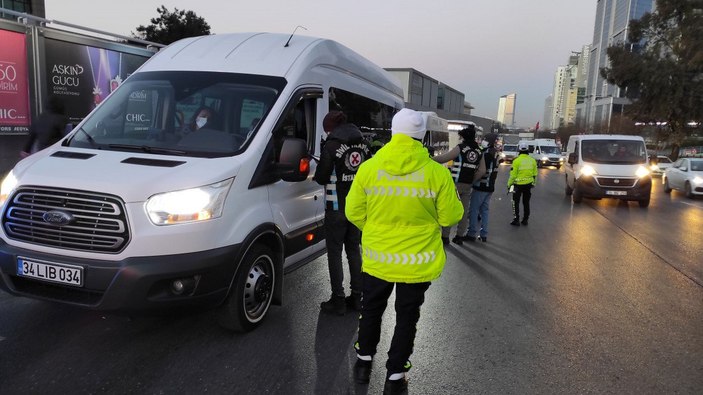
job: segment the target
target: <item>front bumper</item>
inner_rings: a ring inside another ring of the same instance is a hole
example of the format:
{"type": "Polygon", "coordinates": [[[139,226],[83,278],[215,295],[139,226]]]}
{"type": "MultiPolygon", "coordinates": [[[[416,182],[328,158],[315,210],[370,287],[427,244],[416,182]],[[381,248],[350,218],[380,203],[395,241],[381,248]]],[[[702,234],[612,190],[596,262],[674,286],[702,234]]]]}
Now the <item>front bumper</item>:
{"type": "MultiPolygon", "coordinates": [[[[614,177],[610,178],[604,177],[600,177],[601,183],[591,176],[587,177],[583,176],[578,179],[578,192],[582,197],[589,198],[613,198],[622,200],[643,201],[650,199],[652,182],[651,177],[646,177],[635,179],[632,185],[624,186],[614,186],[614,180],[622,180],[614,177]],[[605,180],[608,180],[607,185],[603,185],[605,180]]],[[[626,179],[622,178],[624,185],[626,179]]]]}
{"type": "Polygon", "coordinates": [[[104,311],[132,312],[167,309],[172,307],[215,306],[222,302],[226,296],[235,271],[240,245],[236,245],[188,254],[128,258],[121,261],[108,261],[81,259],[68,256],[37,253],[33,251],[14,247],[0,239],[0,288],[13,295],[63,303],[104,311]],[[17,261],[18,257],[66,265],[83,267],[83,287],[77,287],[38,280],[17,275],[17,261]],[[171,291],[171,284],[175,279],[192,279],[196,282],[194,288],[185,294],[177,295],[171,291]]]}

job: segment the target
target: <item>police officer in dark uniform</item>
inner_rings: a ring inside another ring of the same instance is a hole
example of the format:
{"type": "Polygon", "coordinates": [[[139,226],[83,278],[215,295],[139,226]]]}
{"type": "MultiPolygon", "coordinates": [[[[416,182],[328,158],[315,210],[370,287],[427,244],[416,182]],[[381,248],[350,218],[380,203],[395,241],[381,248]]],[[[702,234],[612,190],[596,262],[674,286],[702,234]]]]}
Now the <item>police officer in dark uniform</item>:
{"type": "MultiPolygon", "coordinates": [[[[486,170],[485,164],[482,160],[482,153],[480,148],[475,139],[475,125],[469,124],[467,128],[461,130],[458,133],[462,140],[456,147],[446,153],[434,157],[433,159],[440,163],[445,163],[453,159],[452,173],[460,199],[464,208],[464,215],[458,224],[456,234],[452,241],[457,244],[461,245],[464,241],[468,226],[469,218],[469,208],[472,191],[472,183],[482,177],[486,170]]],[[[445,244],[449,243],[451,228],[443,228],[442,233],[442,239],[445,244]]]]}
{"type": "Polygon", "coordinates": [[[325,186],[326,192],[325,230],[332,295],[329,300],[321,303],[322,312],[344,315],[347,309],[361,310],[361,255],[360,251],[361,233],[359,229],[348,221],[345,215],[345,200],[360,164],[371,156],[370,149],[358,127],[348,122],[346,115],[340,111],[330,111],[323,120],[323,127],[328,136],[322,149],[319,163],[314,176],[316,182],[325,186]],[[342,258],[342,249],[345,249],[349,266],[351,295],[345,298],[342,258]]]}

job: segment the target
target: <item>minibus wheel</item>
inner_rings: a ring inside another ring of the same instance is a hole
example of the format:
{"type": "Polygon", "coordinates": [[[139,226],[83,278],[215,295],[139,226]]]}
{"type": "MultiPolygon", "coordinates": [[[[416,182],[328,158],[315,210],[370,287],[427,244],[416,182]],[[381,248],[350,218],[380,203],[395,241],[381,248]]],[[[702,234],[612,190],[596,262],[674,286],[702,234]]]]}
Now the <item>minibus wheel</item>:
{"type": "Polygon", "coordinates": [[[569,177],[565,176],[565,195],[567,196],[571,196],[573,192],[573,189],[569,186],[568,182],[568,178],[569,177]]]}
{"type": "Polygon", "coordinates": [[[665,178],[664,181],[664,191],[665,193],[669,193],[673,190],[672,189],[670,186],[667,178],[665,178]]]}
{"type": "Polygon", "coordinates": [[[238,332],[248,332],[256,328],[264,319],[271,304],[275,284],[274,253],[266,246],[259,244],[254,244],[246,254],[237,272],[229,294],[219,312],[219,322],[224,328],[238,332]]]}
{"type": "Polygon", "coordinates": [[[578,185],[578,181],[576,181],[574,185],[572,196],[572,201],[577,204],[581,203],[582,199],[582,195],[579,189],[578,185]]]}

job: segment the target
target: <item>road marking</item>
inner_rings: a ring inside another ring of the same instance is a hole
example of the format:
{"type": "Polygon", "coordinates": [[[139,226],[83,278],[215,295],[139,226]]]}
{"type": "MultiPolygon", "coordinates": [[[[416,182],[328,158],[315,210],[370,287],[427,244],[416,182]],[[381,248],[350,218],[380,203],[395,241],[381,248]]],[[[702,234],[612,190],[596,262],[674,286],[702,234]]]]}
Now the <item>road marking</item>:
{"type": "Polygon", "coordinates": [[[5,340],[5,338],[1,336],[0,337],[0,341],[1,341],[5,340]]]}
{"type": "Polygon", "coordinates": [[[701,208],[700,206],[692,203],[686,202],[680,202],[680,203],[692,206],[692,207],[701,208]]]}

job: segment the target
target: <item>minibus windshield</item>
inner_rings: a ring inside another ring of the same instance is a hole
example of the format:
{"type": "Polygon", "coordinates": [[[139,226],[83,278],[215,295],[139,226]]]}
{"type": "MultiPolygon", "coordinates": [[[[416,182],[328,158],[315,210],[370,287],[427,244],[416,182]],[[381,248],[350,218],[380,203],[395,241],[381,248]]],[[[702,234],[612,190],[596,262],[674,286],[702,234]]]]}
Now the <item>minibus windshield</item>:
{"type": "Polygon", "coordinates": [[[68,142],[68,146],[107,150],[143,152],[151,154],[208,157],[232,156],[244,151],[286,84],[285,78],[227,73],[180,71],[163,72],[143,72],[132,75],[94,111],[89,115],[68,142]]]}
{"type": "Polygon", "coordinates": [[[647,158],[647,154],[645,145],[642,141],[632,140],[582,140],[582,156],[584,161],[595,163],[610,164],[642,164],[646,162],[647,158]]]}

